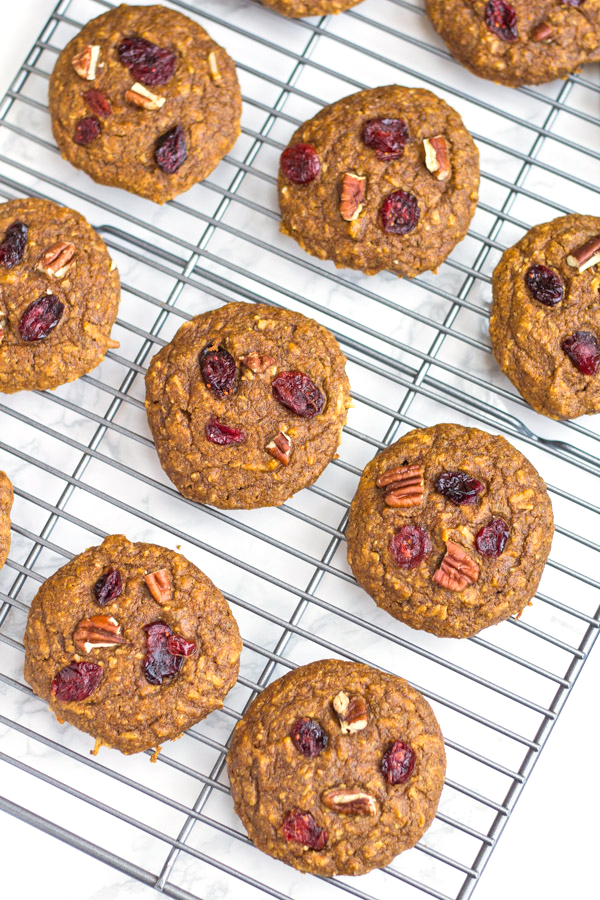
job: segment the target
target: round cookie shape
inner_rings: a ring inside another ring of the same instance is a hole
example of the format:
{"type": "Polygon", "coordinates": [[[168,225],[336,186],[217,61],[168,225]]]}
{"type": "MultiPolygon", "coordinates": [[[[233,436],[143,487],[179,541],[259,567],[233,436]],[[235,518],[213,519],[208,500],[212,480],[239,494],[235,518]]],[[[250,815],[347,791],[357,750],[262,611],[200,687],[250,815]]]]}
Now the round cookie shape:
{"type": "Polygon", "coordinates": [[[32,603],[25,634],[25,677],[35,693],[47,702],[57,717],[94,736],[97,742],[130,754],[149,749],[177,736],[222,705],[224,698],[237,679],[241,642],[236,622],[222,594],[197,567],[178,553],[153,544],[129,542],[123,535],[113,535],[71,560],[43,583],[32,603]]]}
{"type": "Polygon", "coordinates": [[[410,278],[426,270],[437,268],[465,235],[477,204],[479,179],[479,152],[456,111],[429,91],[392,85],[359,92],[326,107],[297,130],[282,156],[278,184],[283,233],[295,238],[303,249],[319,258],[332,260],[338,267],[349,267],[373,274],[384,269],[410,278]],[[319,161],[306,176],[302,170],[302,154],[319,161]]]}
{"type": "Polygon", "coordinates": [[[85,171],[97,182],[125,189],[162,204],[205,178],[232,147],[240,133],[241,95],[233,61],[200,25],[180,13],[166,7],[121,5],[90,21],[61,52],[51,77],[49,93],[53,132],[63,157],[85,171]]]}
{"type": "Polygon", "coordinates": [[[553,531],[552,507],[544,483],[530,462],[501,436],[453,424],[442,424],[412,431],[377,455],[365,468],[350,509],[347,531],[348,559],[358,583],[367,591],[379,606],[408,625],[444,637],[468,637],[521,611],[535,594],[551,546],[553,531]]]}
{"type": "Polygon", "coordinates": [[[8,477],[4,472],[0,471],[0,568],[4,565],[9,554],[11,539],[11,531],[10,514],[14,497],[13,487],[8,477]]]}
{"type": "Polygon", "coordinates": [[[537,412],[555,419],[565,419],[598,412],[600,408],[600,273],[600,217],[571,214],[534,227],[516,244],[504,252],[493,274],[493,298],[490,323],[490,335],[493,352],[499,366],[526,400],[537,412]]]}
{"type": "Polygon", "coordinates": [[[178,490],[186,497],[222,508],[251,508],[280,505],[295,492],[313,483],[332,459],[339,443],[350,400],[344,357],[332,333],[303,314],[262,304],[230,303],[220,308],[200,315],[182,326],[173,339],[152,360],[146,376],[146,411],[161,465],[178,490]]]}
{"type": "Polygon", "coordinates": [[[427,701],[404,680],[366,665],[330,659],[301,666],[271,684],[254,700],[233,733],[227,763],[235,809],[254,844],[264,852],[304,872],[322,875],[359,875],[386,865],[399,853],[413,846],[432,823],[442,790],[445,771],[445,749],[439,726],[427,701]]]}
{"type": "Polygon", "coordinates": [[[600,0],[474,0],[426,0],[427,15],[455,58],[478,76],[511,86],[538,84],[565,77],[583,64],[600,60],[600,0]]]}
{"type": "Polygon", "coordinates": [[[362,0],[262,0],[263,5],[267,6],[286,16],[294,18],[320,15],[335,14],[350,8],[358,4],[362,0]]]}
{"type": "Polygon", "coordinates": [[[117,314],[120,295],[119,275],[102,240],[78,212],[46,200],[28,198],[9,201],[0,205],[0,392],[9,393],[21,390],[53,389],[88,372],[101,362],[107,350],[120,345],[111,339],[110,332],[117,314]]]}

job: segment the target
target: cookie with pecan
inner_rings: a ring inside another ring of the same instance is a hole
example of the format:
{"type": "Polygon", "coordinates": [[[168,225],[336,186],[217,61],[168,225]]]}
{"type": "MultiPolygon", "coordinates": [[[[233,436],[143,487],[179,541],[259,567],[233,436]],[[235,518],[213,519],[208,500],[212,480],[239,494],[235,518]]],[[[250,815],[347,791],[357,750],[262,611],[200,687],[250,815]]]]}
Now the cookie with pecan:
{"type": "Polygon", "coordinates": [[[227,763],[235,808],[256,847],[301,871],[321,875],[359,875],[390,863],[397,854],[413,846],[433,822],[446,774],[444,744],[438,723],[428,702],[403,679],[362,664],[331,659],[318,661],[298,668],[269,685],[252,703],[234,730],[227,763]]]}
{"type": "Polygon", "coordinates": [[[196,566],[174,551],[149,543],[131,543],[122,535],[114,535],[72,559],[44,582],[31,604],[25,636],[25,678],[39,697],[46,700],[60,722],[66,721],[96,738],[97,746],[105,745],[129,754],[160,746],[165,740],[174,739],[221,705],[237,678],[241,645],[238,627],[221,592],[196,566]]]}
{"type": "Polygon", "coordinates": [[[10,514],[12,507],[14,496],[12,484],[7,476],[4,472],[0,471],[0,569],[4,564],[9,554],[11,539],[11,529],[10,514]]]}
{"type": "Polygon", "coordinates": [[[442,424],[412,431],[378,454],[365,468],[351,506],[347,529],[348,559],[357,581],[384,610],[412,627],[446,637],[467,637],[522,611],[534,595],[550,550],[553,532],[552,508],[544,483],[530,462],[501,436],[453,424],[442,424]]]}
{"type": "Polygon", "coordinates": [[[251,508],[281,504],[295,492],[313,483],[332,459],[340,441],[350,399],[344,357],[335,338],[326,328],[297,312],[261,304],[233,303],[200,315],[182,326],[174,337],[152,360],[146,376],[146,411],[161,465],[183,496],[223,508],[251,508]]]}
{"type": "Polygon", "coordinates": [[[332,14],[336,14],[358,4],[362,0],[262,0],[263,4],[288,17],[302,17],[332,14]]]}
{"type": "Polygon", "coordinates": [[[121,5],[90,21],[60,53],[50,80],[49,98],[53,132],[63,157],[101,183],[120,187],[162,204],[205,178],[233,146],[240,132],[241,96],[233,61],[198,23],[172,9],[161,6],[137,6],[121,5]]]}

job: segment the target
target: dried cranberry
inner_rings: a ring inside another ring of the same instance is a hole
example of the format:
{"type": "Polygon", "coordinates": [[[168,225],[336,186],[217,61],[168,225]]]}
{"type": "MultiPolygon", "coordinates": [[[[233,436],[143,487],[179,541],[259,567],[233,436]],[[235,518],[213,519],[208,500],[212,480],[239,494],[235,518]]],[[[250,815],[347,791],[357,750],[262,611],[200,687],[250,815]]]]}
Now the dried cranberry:
{"type": "Polygon", "coordinates": [[[310,812],[304,812],[296,808],[286,815],[282,824],[282,832],[286,841],[299,843],[313,850],[322,850],[326,845],[328,838],[328,832],[317,824],[314,818],[310,812]]]}
{"type": "Polygon", "coordinates": [[[288,148],[282,153],[281,160],[281,169],[285,177],[290,181],[296,184],[306,184],[314,180],[321,173],[321,166],[317,151],[310,145],[301,143],[288,148]]]}
{"type": "Polygon", "coordinates": [[[193,655],[197,649],[197,643],[194,641],[190,641],[176,634],[171,634],[167,640],[167,649],[172,655],[180,657],[187,657],[193,655]]]}
{"type": "Polygon", "coordinates": [[[545,305],[552,307],[556,305],[563,299],[564,293],[564,288],[561,280],[557,273],[548,267],[540,264],[531,266],[525,274],[525,284],[532,296],[538,301],[545,305]]]}
{"type": "Polygon", "coordinates": [[[485,526],[480,529],[476,536],[475,541],[477,549],[481,555],[488,557],[496,558],[500,556],[504,550],[509,536],[509,528],[506,522],[500,517],[495,517],[485,526]]]}
{"type": "Polygon", "coordinates": [[[213,342],[207,345],[200,353],[200,369],[204,382],[211,390],[215,396],[221,399],[233,392],[237,374],[237,367],[234,357],[221,345],[217,345],[213,342]]]}
{"type": "Polygon", "coordinates": [[[437,479],[435,483],[435,489],[449,500],[455,505],[473,505],[477,502],[478,496],[484,489],[484,484],[461,470],[456,472],[443,472],[437,479]]]}
{"type": "Polygon", "coordinates": [[[512,42],[518,40],[517,25],[517,17],[514,9],[504,0],[488,0],[485,10],[485,22],[488,28],[503,40],[508,42],[512,42]]]}
{"type": "Polygon", "coordinates": [[[600,363],[600,346],[594,334],[587,331],[578,331],[569,337],[564,339],[561,345],[562,349],[568,356],[577,369],[582,373],[588,375],[594,375],[598,370],[600,363]]]}
{"type": "Polygon", "coordinates": [[[410,569],[415,568],[431,550],[431,542],[428,532],[416,525],[405,525],[395,533],[390,542],[389,549],[394,562],[400,567],[410,569]]]}
{"type": "Polygon", "coordinates": [[[58,672],[52,682],[51,693],[57,700],[67,702],[84,700],[98,687],[103,675],[103,668],[95,663],[87,661],[72,662],[58,672]]]}
{"type": "Polygon", "coordinates": [[[296,414],[305,418],[310,418],[320,413],[323,409],[325,402],[325,397],[308,376],[298,371],[283,371],[272,382],[272,391],[276,400],[296,414]]]}
{"type": "Polygon", "coordinates": [[[420,214],[417,198],[411,193],[401,190],[397,190],[388,196],[381,205],[380,216],[382,226],[386,232],[403,235],[415,230],[419,220],[420,214]]]}
{"type": "Polygon", "coordinates": [[[406,122],[402,119],[384,118],[386,119],[372,119],[367,121],[364,126],[363,137],[364,142],[367,147],[374,149],[378,158],[386,161],[396,159],[402,156],[405,146],[409,139],[409,135],[406,122]]]}
{"type": "Polygon", "coordinates": [[[381,770],[389,784],[394,785],[404,783],[408,780],[414,768],[415,762],[415,754],[411,747],[403,741],[398,740],[393,742],[384,755],[381,764],[381,770]]]}
{"type": "Polygon", "coordinates": [[[80,119],[76,126],[75,132],[73,138],[74,142],[81,145],[87,145],[100,135],[101,131],[101,125],[99,119],[95,116],[90,116],[80,119]]]}
{"type": "Polygon", "coordinates": [[[207,440],[217,445],[227,445],[235,443],[243,443],[246,439],[246,435],[243,430],[221,423],[216,417],[212,417],[207,423],[206,428],[206,436],[207,440]]]}
{"type": "Polygon", "coordinates": [[[157,685],[162,684],[163,678],[174,676],[180,671],[185,656],[191,655],[196,649],[195,642],[188,641],[173,632],[169,626],[163,621],[158,621],[144,626],[147,638],[147,653],[144,663],[144,675],[149,683],[157,685]],[[180,652],[186,648],[188,652],[180,652]],[[172,652],[177,649],[177,653],[172,652]]]}
{"type": "Polygon", "coordinates": [[[17,221],[10,225],[7,229],[0,245],[0,265],[7,269],[11,269],[22,261],[27,242],[28,228],[26,224],[17,221]]]}
{"type": "Polygon", "coordinates": [[[102,118],[106,118],[111,115],[112,109],[109,101],[105,94],[97,90],[92,89],[83,94],[84,99],[91,111],[102,118]]]}
{"type": "Polygon", "coordinates": [[[321,726],[316,720],[307,717],[303,717],[296,720],[292,727],[290,734],[293,742],[298,751],[308,758],[312,758],[318,755],[327,747],[328,741],[328,736],[321,726]]]}
{"type": "Polygon", "coordinates": [[[187,156],[187,150],[185,134],[181,126],[177,125],[158,138],[155,147],[155,159],[157,164],[162,170],[168,174],[173,174],[181,167],[187,156]]]}
{"type": "Polygon", "coordinates": [[[172,49],[161,47],[139,36],[131,36],[124,39],[117,48],[120,62],[130,70],[134,80],[143,84],[154,86],[166,84],[173,76],[177,63],[177,55],[172,49]]]}
{"type": "Polygon", "coordinates": [[[55,328],[64,313],[64,304],[53,294],[44,294],[30,304],[22,315],[19,324],[19,330],[21,337],[24,341],[36,341],[47,337],[51,330],[55,328]]]}
{"type": "Polygon", "coordinates": [[[99,605],[104,606],[111,602],[120,596],[122,592],[122,578],[120,572],[116,569],[111,567],[98,579],[93,588],[95,598],[99,605]]]}

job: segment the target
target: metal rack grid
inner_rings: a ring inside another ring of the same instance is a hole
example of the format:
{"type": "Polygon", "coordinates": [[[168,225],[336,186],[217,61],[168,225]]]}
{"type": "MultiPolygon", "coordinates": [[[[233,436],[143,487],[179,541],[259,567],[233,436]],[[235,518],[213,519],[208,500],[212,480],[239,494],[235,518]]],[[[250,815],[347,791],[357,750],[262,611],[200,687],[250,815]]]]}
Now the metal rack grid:
{"type": "Polygon", "coordinates": [[[235,148],[206,182],[162,208],[95,184],[61,160],[51,136],[46,98],[47,80],[58,52],[84,22],[114,5],[104,0],[60,0],[1,104],[0,193],[4,199],[25,194],[49,197],[81,210],[102,234],[122,273],[123,298],[115,332],[122,344],[91,374],[54,392],[7,396],[1,400],[0,463],[16,484],[11,556],[0,575],[0,620],[3,748],[0,757],[6,792],[1,808],[173,898],[201,897],[214,885],[253,897],[391,897],[401,881],[405,896],[463,900],[470,895],[596,637],[600,620],[594,560],[599,509],[591,500],[600,465],[597,455],[598,427],[592,419],[556,424],[533,414],[493,366],[487,336],[490,274],[501,251],[534,223],[565,212],[591,209],[600,170],[597,67],[558,84],[513,91],[481,82],[458,67],[434,37],[418,0],[369,0],[341,16],[299,21],[281,19],[254,0],[174,2],[170,4],[199,20],[236,59],[244,96],[243,133],[235,148]],[[296,664],[333,655],[368,662],[407,677],[432,702],[448,743],[448,776],[436,820],[419,845],[382,871],[354,879],[304,879],[254,850],[233,813],[223,768],[230,731],[258,690],[296,664]],[[23,632],[30,600],[44,578],[79,550],[118,530],[180,548],[222,587],[241,626],[244,643],[240,678],[224,707],[162,751],[155,765],[108,750],[90,758],[88,737],[57,723],[22,681],[23,632]],[[521,617],[464,642],[443,641],[412,631],[381,612],[355,584],[344,557],[346,511],[365,461],[410,428],[450,419],[503,433],[530,457],[549,484],[557,525],[553,551],[533,607],[521,617]],[[231,299],[282,304],[316,317],[336,334],[347,357],[354,402],[339,454],[317,483],[278,509],[230,513],[196,505],[177,495],[158,465],[143,413],[143,376],[149,360],[186,318],[231,299]],[[467,238],[439,270],[406,283],[386,274],[370,278],[319,262],[279,235],[275,183],[277,156],[298,124],[323,105],[359,88],[393,82],[430,87],[459,109],[483,152],[481,201],[467,238]]]}

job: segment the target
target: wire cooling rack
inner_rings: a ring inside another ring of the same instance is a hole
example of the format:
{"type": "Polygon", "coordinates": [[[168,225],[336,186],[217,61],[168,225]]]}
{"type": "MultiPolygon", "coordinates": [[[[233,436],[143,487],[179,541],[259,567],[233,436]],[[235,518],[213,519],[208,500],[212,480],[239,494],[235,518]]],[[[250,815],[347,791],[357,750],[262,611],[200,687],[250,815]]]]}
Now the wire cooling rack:
{"type": "Polygon", "coordinates": [[[244,92],[243,133],[234,149],[207,181],[163,208],[93,182],[61,159],[50,134],[46,86],[58,52],[85,22],[112,6],[103,0],[60,0],[0,106],[0,195],[43,195],[81,210],[102,234],[120,270],[124,292],[114,336],[122,342],[93,373],[54,392],[7,395],[0,402],[0,463],[15,483],[11,557],[0,574],[2,809],[171,897],[320,898],[393,898],[401,885],[404,898],[463,898],[469,897],[598,632],[597,533],[598,424],[595,420],[555,423],[533,414],[495,368],[487,336],[491,273],[500,253],[531,225],[571,210],[594,211],[600,181],[598,68],[591,67],[561,83],[514,91],[481,81],[457,66],[434,35],[417,0],[368,0],[341,16],[301,21],[285,20],[251,0],[200,0],[170,4],[197,19],[235,57],[244,92]],[[254,850],[233,812],[223,763],[231,730],[256,692],[295,665],[330,656],[367,661],[406,677],[431,700],[447,740],[448,774],[437,817],[422,841],[387,868],[356,879],[318,879],[298,874],[254,850]],[[240,679],[223,708],[163,750],[156,763],[104,749],[93,758],[88,736],[58,723],[22,680],[23,635],[29,603],[40,583],[69,557],[112,532],[179,548],[222,587],[240,624],[244,642],[240,679]],[[414,632],[380,611],[355,584],[345,560],[344,525],[361,469],[376,451],[415,426],[449,420],[503,433],[531,459],[549,484],[557,525],[553,551],[534,603],[524,614],[465,642],[449,641],[414,632]],[[314,316],[335,333],[347,355],[354,403],[338,457],[318,482],[278,509],[228,513],[190,503],[176,493],[158,465],[145,419],[143,376],[150,359],[186,318],[230,300],[268,300],[314,316]],[[316,261],[279,233],[275,181],[279,153],[299,123],[328,103],[361,88],[394,82],[432,88],[459,110],[482,151],[481,201],[468,236],[435,276],[429,272],[409,283],[385,273],[371,278],[316,261]]]}

